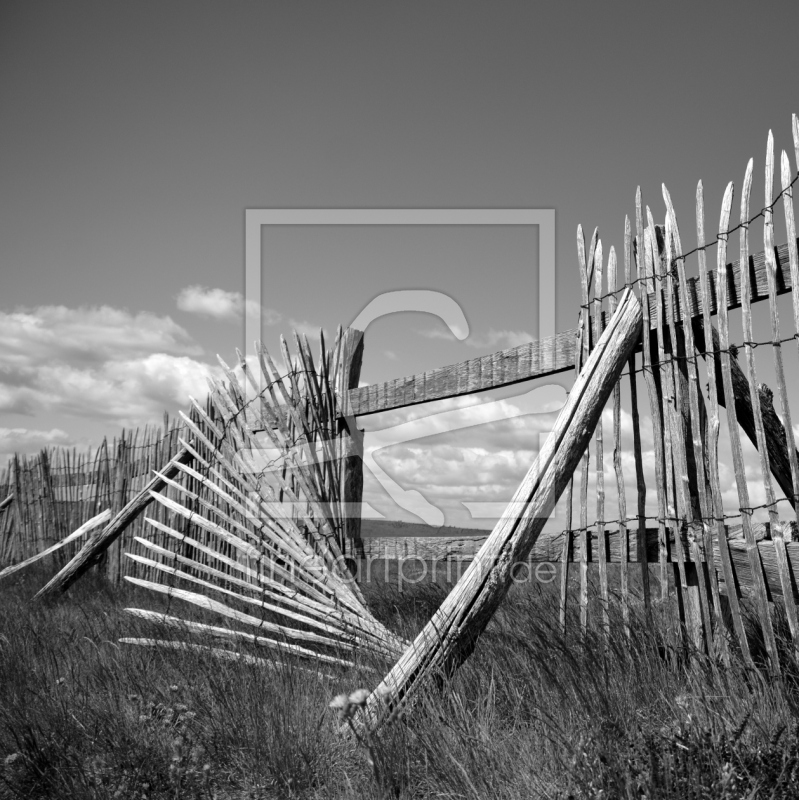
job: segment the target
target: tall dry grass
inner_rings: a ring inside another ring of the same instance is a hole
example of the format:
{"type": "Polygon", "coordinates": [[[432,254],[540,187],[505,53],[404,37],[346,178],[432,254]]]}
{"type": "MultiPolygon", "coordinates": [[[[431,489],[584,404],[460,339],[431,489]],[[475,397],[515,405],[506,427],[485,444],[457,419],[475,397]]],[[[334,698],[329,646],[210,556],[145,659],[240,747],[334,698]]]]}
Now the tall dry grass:
{"type": "MultiPolygon", "coordinates": [[[[661,623],[653,633],[635,616],[628,637],[614,608],[613,634],[607,646],[596,629],[581,640],[574,618],[565,637],[558,629],[555,586],[516,586],[464,668],[440,690],[432,689],[407,715],[370,741],[374,766],[366,749],[338,732],[338,721],[327,705],[336,694],[374,685],[387,665],[364,662],[355,669],[326,677],[291,665],[269,668],[220,661],[204,654],[153,650],[117,644],[118,637],[152,635],[153,629],[124,615],[124,606],[166,607],[159,599],[132,589],[114,590],[91,575],[57,603],[36,607],[28,601],[46,577],[40,572],[0,588],[0,798],[531,798],[786,798],[799,796],[796,662],[780,682],[745,673],[736,659],[729,670],[670,650],[670,634],[661,623]]],[[[385,623],[411,637],[427,621],[447,589],[426,582],[399,593],[389,583],[366,586],[372,608],[385,623]]]]}

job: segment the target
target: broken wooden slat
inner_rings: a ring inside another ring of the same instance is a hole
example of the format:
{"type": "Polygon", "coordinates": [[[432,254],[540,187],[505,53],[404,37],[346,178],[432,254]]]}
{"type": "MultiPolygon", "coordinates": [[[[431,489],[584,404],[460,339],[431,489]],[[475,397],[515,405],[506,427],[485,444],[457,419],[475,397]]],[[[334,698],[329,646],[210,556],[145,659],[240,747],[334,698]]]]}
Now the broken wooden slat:
{"type": "MultiPolygon", "coordinates": [[[[89,569],[96,560],[125,529],[149,504],[152,500],[151,492],[159,492],[164,486],[164,480],[159,475],[150,480],[144,489],[122,508],[106,527],[92,536],[70,562],[58,573],[36,594],[34,598],[42,598],[66,591],[75,581],[89,569]]],[[[163,475],[169,478],[174,477],[178,472],[178,464],[189,462],[193,456],[183,447],[164,468],[163,475]]]]}
{"type": "Polygon", "coordinates": [[[43,559],[47,556],[59,550],[66,545],[82,537],[90,531],[109,520],[112,515],[110,508],[92,518],[62,540],[28,559],[0,570],[0,579],[15,573],[43,559]]]}
{"type": "Polygon", "coordinates": [[[374,725],[385,719],[384,712],[396,710],[424,680],[441,671],[453,671],[467,656],[512,584],[513,565],[529,553],[582,456],[613,388],[641,332],[641,307],[631,290],[626,289],[622,295],[618,309],[577,379],[552,431],[504,514],[473,562],[427,625],[367,701],[368,724],[374,725]],[[520,516],[516,511],[522,506],[525,510],[520,516]]]}

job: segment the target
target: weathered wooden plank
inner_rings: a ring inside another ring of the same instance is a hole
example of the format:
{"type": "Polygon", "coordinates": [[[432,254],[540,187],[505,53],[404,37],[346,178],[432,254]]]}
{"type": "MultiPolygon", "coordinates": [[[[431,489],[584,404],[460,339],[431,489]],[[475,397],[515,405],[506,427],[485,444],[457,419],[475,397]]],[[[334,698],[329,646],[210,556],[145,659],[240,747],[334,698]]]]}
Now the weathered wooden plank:
{"type": "MultiPolygon", "coordinates": [[[[686,438],[691,437],[692,449],[686,448],[686,462],[689,472],[689,491],[692,497],[692,506],[698,505],[695,516],[706,521],[713,519],[708,492],[708,482],[705,470],[707,456],[705,451],[706,439],[706,411],[700,390],[696,348],[693,333],[693,325],[679,326],[672,324],[672,335],[678,350],[678,361],[675,372],[680,384],[680,393],[685,394],[686,383],[689,407],[689,424],[684,424],[686,428],[686,438]]],[[[713,653],[713,632],[710,607],[711,598],[718,630],[723,626],[720,604],[718,579],[715,569],[707,570],[700,566],[697,570],[697,581],[703,594],[702,598],[705,617],[708,653],[713,653]]],[[[670,249],[672,238],[677,254],[682,252],[681,238],[669,192],[663,184],[663,194],[667,209],[667,239],[670,249]]],[[[684,258],[677,258],[678,284],[683,305],[687,305],[687,285],[684,258]]],[[[706,548],[710,546],[711,529],[709,525],[694,525],[694,537],[704,538],[706,548]]],[[[727,637],[718,636],[719,647],[723,657],[728,660],[727,637]]],[[[694,554],[696,544],[692,538],[691,549],[694,554]]]]}
{"type": "MultiPolygon", "coordinates": [[[[755,590],[754,594],[758,608],[766,648],[773,673],[780,674],[780,666],[775,636],[768,605],[767,589],[763,580],[760,561],[751,529],[752,522],[748,489],[735,407],[735,401],[732,381],[727,297],[724,282],[719,280],[720,296],[719,332],[721,347],[720,355],[729,434],[739,505],[741,512],[755,590]]],[[[726,260],[727,237],[733,193],[733,184],[729,183],[724,195],[719,228],[721,236],[718,247],[718,272],[722,273],[726,260]]]]}
{"type": "MultiPolygon", "coordinates": [[[[654,437],[655,466],[660,550],[660,574],[661,600],[665,602],[668,598],[667,555],[668,545],[665,526],[666,508],[664,467],[664,443],[663,424],[655,374],[653,370],[651,355],[654,343],[651,336],[652,326],[657,327],[658,311],[657,307],[651,310],[648,303],[643,303],[643,366],[650,407],[650,416],[654,437]],[[650,315],[654,310],[654,318],[650,315]]],[[[641,192],[638,186],[636,193],[637,257],[637,275],[639,281],[646,280],[651,273],[651,247],[647,246],[647,236],[655,232],[645,233],[641,192]]]]}
{"type": "MultiPolygon", "coordinates": [[[[602,416],[600,415],[596,425],[595,442],[596,492],[596,507],[599,542],[599,566],[602,625],[606,643],[610,634],[609,603],[609,593],[604,519],[605,513],[604,458],[604,436],[602,416]]],[[[594,265],[595,282],[593,307],[594,341],[599,341],[603,331],[602,318],[603,274],[603,251],[601,239],[597,243],[594,265]]],[[[619,387],[617,381],[614,391],[619,387]]]]}
{"type": "MultiPolygon", "coordinates": [[[[670,407],[673,420],[675,484],[680,519],[684,519],[691,531],[701,530],[701,525],[694,525],[696,511],[703,518],[707,518],[700,507],[695,508],[693,500],[699,492],[699,484],[704,490],[704,476],[698,473],[697,468],[703,465],[700,434],[699,441],[699,462],[690,463],[688,441],[693,440],[692,419],[696,422],[698,434],[699,415],[698,400],[695,409],[689,409],[686,394],[690,395],[692,390],[688,375],[681,372],[678,361],[680,344],[685,351],[685,335],[683,329],[672,318],[669,322],[669,360],[668,369],[673,401],[670,407]]],[[[689,586],[686,599],[690,608],[689,627],[697,649],[701,649],[704,642],[708,653],[712,653],[712,626],[710,614],[709,591],[704,573],[693,564],[684,569],[689,586]]],[[[665,258],[660,268],[665,271],[667,265],[672,263],[674,237],[680,235],[674,229],[674,216],[668,215],[665,229],[665,258]]],[[[676,291],[674,275],[670,270],[665,276],[665,298],[667,306],[672,303],[676,291]]],[[[690,536],[688,548],[693,554],[698,546],[695,536],[690,536]]],[[[688,324],[688,337],[692,333],[688,324]]]]}
{"type": "MultiPolygon", "coordinates": [[[[735,571],[724,531],[723,516],[723,500],[720,484],[718,464],[718,446],[720,427],[719,406],[723,398],[720,358],[718,362],[718,378],[715,357],[714,364],[707,366],[708,381],[707,394],[708,416],[707,466],[708,472],[710,509],[715,523],[712,527],[719,545],[719,550],[723,579],[727,589],[726,603],[745,663],[752,668],[753,663],[744,626],[735,579],[735,571]]],[[[705,249],[703,185],[701,179],[696,186],[696,223],[701,296],[706,299],[709,295],[709,283],[705,249]]],[[[709,303],[703,301],[702,330],[705,342],[712,342],[713,350],[719,350],[714,341],[717,333],[712,325],[709,303]]],[[[719,615],[723,611],[719,603],[719,615]]]]}
{"type": "MultiPolygon", "coordinates": [[[[767,146],[765,178],[764,245],[766,257],[773,356],[786,437],[787,450],[790,462],[793,497],[799,496],[799,464],[797,460],[788,391],[784,371],[780,338],[780,325],[776,294],[775,265],[773,255],[773,212],[770,207],[772,199],[774,161],[773,134],[769,131],[767,146]]],[[[791,587],[785,542],[779,524],[769,468],[767,447],[764,443],[761,457],[764,480],[767,490],[767,502],[773,503],[769,508],[769,518],[775,533],[775,551],[780,573],[787,617],[795,652],[799,656],[799,621],[791,587]]],[[[793,199],[789,196],[783,199],[788,203],[793,199]]],[[[794,502],[795,514],[799,512],[794,502]]]]}
{"type": "Polygon", "coordinates": [[[678,425],[674,417],[674,398],[672,376],[672,361],[666,357],[666,344],[665,329],[669,318],[665,312],[668,297],[665,293],[665,255],[661,238],[662,230],[656,227],[650,208],[646,206],[649,236],[647,246],[647,257],[654,266],[657,320],[656,332],[657,352],[657,368],[655,383],[658,407],[662,416],[664,439],[666,519],[674,540],[677,556],[674,585],[681,627],[679,633],[686,629],[696,642],[697,627],[701,625],[695,587],[688,579],[682,542],[677,539],[676,532],[685,514],[684,502],[677,495],[677,487],[681,485],[682,472],[677,455],[678,435],[682,430],[681,419],[678,425]]]}
{"type": "MultiPolygon", "coordinates": [[[[638,405],[637,376],[635,353],[631,353],[628,363],[630,390],[630,399],[633,433],[633,443],[636,477],[637,499],[638,533],[636,541],[636,549],[641,567],[641,582],[647,620],[651,624],[651,602],[649,572],[644,555],[646,544],[646,486],[644,476],[638,405]]],[[[629,216],[625,216],[624,252],[625,260],[625,286],[630,287],[632,283],[632,231],[629,216]]]]}
{"type": "Polygon", "coordinates": [[[620,298],[618,309],[576,381],[550,435],[516,492],[506,512],[499,521],[474,560],[435,614],[368,699],[366,705],[366,723],[371,727],[383,722],[415,693],[425,681],[442,672],[451,674],[471,653],[477,640],[511,587],[514,564],[529,554],[584,452],[604,407],[635,343],[641,333],[641,305],[628,288],[620,298]],[[516,512],[519,502],[524,504],[524,513],[519,517],[516,512]]]}
{"type": "MultiPolygon", "coordinates": [[[[620,521],[620,538],[622,549],[620,556],[620,587],[623,621],[627,635],[631,636],[629,608],[628,567],[628,543],[626,517],[627,517],[625,484],[622,467],[621,448],[621,380],[614,386],[613,399],[613,463],[616,481],[618,517],[620,521]]],[[[609,310],[612,317],[617,304],[616,294],[617,286],[617,261],[615,251],[611,246],[609,257],[608,274],[609,310]]]]}
{"type": "MultiPolygon", "coordinates": [[[[401,407],[493,388],[570,371],[575,365],[577,330],[571,329],[541,340],[511,348],[517,361],[515,376],[510,370],[506,380],[504,368],[495,376],[493,354],[480,358],[479,375],[474,375],[471,365],[466,369],[470,377],[464,390],[459,382],[446,391],[425,387],[424,374],[409,376],[401,380],[413,382],[414,390],[411,394],[406,390],[404,399],[378,401],[373,385],[349,390],[349,413],[356,415],[365,415],[401,407]]],[[[768,300],[768,280],[765,250],[750,258],[751,298],[752,303],[768,300]]],[[[792,291],[793,283],[791,275],[789,246],[784,244],[774,248],[776,293],[781,295],[792,291]]],[[[732,310],[741,306],[741,279],[740,260],[726,264],[727,307],[732,310]]],[[[698,278],[690,278],[687,282],[688,305],[691,317],[701,319],[703,311],[701,290],[698,278]]],[[[717,272],[711,269],[706,272],[711,316],[718,313],[717,272]]],[[[656,324],[655,295],[651,293],[647,296],[650,325],[653,330],[656,324]]],[[[675,293],[674,312],[678,321],[683,320],[681,290],[675,293]]],[[[457,374],[463,367],[463,362],[439,368],[445,375],[457,374]]],[[[667,322],[670,315],[667,308],[667,322]]]]}
{"type": "MultiPolygon", "coordinates": [[[[374,560],[399,560],[410,557],[426,561],[468,561],[474,558],[490,534],[477,532],[473,535],[415,537],[411,536],[364,536],[364,558],[374,560]]],[[[621,563],[624,553],[629,564],[641,562],[636,544],[637,531],[627,528],[605,530],[608,563],[621,563]]],[[[557,563],[562,557],[565,532],[549,532],[541,534],[525,560],[532,563],[557,563]]],[[[659,558],[658,545],[658,527],[645,528],[646,563],[657,563],[659,558]]],[[[751,527],[759,547],[772,546],[775,539],[771,523],[756,523],[751,527]]],[[[598,566],[600,557],[598,528],[591,528],[588,533],[587,563],[598,566]]],[[[736,547],[745,554],[745,542],[741,524],[725,526],[726,539],[730,547],[736,547]]],[[[784,521],[779,524],[785,532],[788,547],[799,549],[799,541],[792,541],[797,527],[784,521]]],[[[579,563],[581,559],[580,546],[576,541],[569,558],[569,563],[579,563]]],[[[688,533],[680,532],[681,539],[687,552],[686,559],[691,562],[692,555],[688,548],[688,533]]],[[[705,548],[701,542],[696,551],[701,561],[705,560],[705,548]]],[[[669,563],[676,563],[677,555],[670,547],[669,563]]],[[[717,536],[715,530],[712,537],[713,548],[718,548],[717,536]]],[[[714,557],[720,564],[720,557],[717,552],[714,557]]],[[[670,535],[670,543],[674,544],[674,537],[670,535]]],[[[776,570],[773,577],[779,582],[776,570]]]]}
{"type": "MultiPolygon", "coordinates": [[[[588,360],[591,346],[591,333],[589,300],[590,296],[590,274],[594,263],[599,229],[594,230],[589,247],[588,257],[586,260],[584,237],[582,227],[578,224],[577,235],[578,261],[581,287],[581,304],[579,338],[580,350],[577,359],[577,375],[588,360]]],[[[580,591],[579,598],[581,631],[586,632],[588,621],[588,569],[587,565],[588,539],[588,481],[590,462],[589,446],[587,444],[582,460],[580,492],[580,530],[581,554],[579,575],[580,579],[580,591]]]]}
{"type": "Polygon", "coordinates": [[[492,354],[481,357],[481,389],[493,388],[496,385],[494,381],[494,359],[492,354]]]}
{"type": "Polygon", "coordinates": [[[179,471],[178,464],[191,462],[193,455],[183,447],[163,469],[162,476],[158,475],[151,480],[144,489],[123,507],[105,528],[94,533],[74,558],[35,595],[36,599],[67,590],[80,576],[84,574],[107,549],[152,501],[151,491],[160,492],[165,486],[164,477],[172,479],[179,471]]]}

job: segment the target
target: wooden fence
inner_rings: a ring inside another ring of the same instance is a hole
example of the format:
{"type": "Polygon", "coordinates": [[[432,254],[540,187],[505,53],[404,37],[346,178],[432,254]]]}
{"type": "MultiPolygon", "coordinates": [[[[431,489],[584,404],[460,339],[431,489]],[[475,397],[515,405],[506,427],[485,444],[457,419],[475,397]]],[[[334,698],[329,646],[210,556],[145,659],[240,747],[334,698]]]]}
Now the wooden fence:
{"type": "MultiPolygon", "coordinates": [[[[631,329],[637,342],[608,402],[609,420],[600,419],[565,492],[566,520],[563,531],[535,542],[530,557],[560,563],[561,621],[565,624],[572,566],[577,566],[579,623],[588,625],[588,567],[596,564],[600,593],[599,618],[607,630],[611,592],[620,596],[623,616],[628,620],[633,600],[631,577],[640,588],[636,593],[647,612],[656,598],[666,601],[673,586],[681,631],[696,648],[727,654],[731,642],[726,620],[745,660],[752,663],[739,600],[748,594],[758,615],[772,670],[781,671],[772,611],[774,598],[781,598],[794,646],[799,650],[799,620],[796,567],[799,545],[793,541],[799,522],[799,461],[790,400],[799,385],[799,251],[793,207],[793,187],[798,177],[784,151],[779,162],[781,191],[774,195],[774,140],[768,135],[763,208],[751,213],[752,161],[745,170],[738,221],[731,221],[734,187],[730,183],[723,197],[717,235],[706,236],[704,194],[699,182],[691,237],[679,228],[668,191],[664,187],[665,223],[659,225],[638,191],[633,219],[627,218],[620,251],[605,248],[596,230],[587,245],[580,227],[577,244],[581,301],[577,328],[549,338],[415,375],[357,389],[364,338],[356,330],[337,341],[334,357],[322,349],[319,376],[335,376],[335,399],[320,392],[307,344],[299,345],[297,367],[287,368],[294,383],[304,374],[306,399],[296,393],[292,414],[307,440],[321,412],[327,442],[337,438],[341,478],[318,466],[318,490],[349,511],[361,502],[363,477],[356,417],[440,399],[455,397],[572,370],[580,376],[622,300],[638,292],[643,318],[641,335],[631,329]],[[653,495],[648,497],[643,441],[650,432],[652,441],[653,495]],[[781,208],[786,244],[775,246],[775,215],[781,208]],[[753,256],[752,230],[762,225],[762,248],[753,256]],[[623,448],[623,418],[633,447],[623,448]],[[616,590],[608,565],[618,562],[616,590]],[[650,563],[659,579],[657,587],[650,586],[650,563]],[[339,424],[326,418],[335,409],[339,424]]],[[[54,543],[105,506],[116,512],[145,484],[149,471],[166,463],[178,451],[178,427],[124,437],[83,458],[53,449],[32,459],[18,458],[0,477],[0,497],[13,494],[15,501],[1,511],[0,563],[18,561],[54,543]]],[[[334,513],[343,553],[358,558],[419,556],[431,560],[476,557],[478,542],[429,541],[416,543],[361,540],[358,515],[334,513]]],[[[284,428],[282,405],[273,401],[266,417],[243,401],[232,376],[227,394],[220,398],[242,442],[265,427],[284,428]]],[[[135,546],[138,520],[107,551],[104,569],[115,580],[121,575],[120,551],[135,546]]],[[[793,117],[794,150],[799,163],[799,122],[793,117]]],[[[202,504],[204,485],[193,485],[192,493],[202,504]]]]}
{"type": "MultiPolygon", "coordinates": [[[[61,448],[48,448],[33,456],[16,455],[0,474],[0,496],[11,501],[0,513],[0,568],[23,561],[59,542],[101,511],[109,508],[114,515],[149,482],[155,469],[160,469],[180,450],[179,437],[184,436],[184,425],[177,419],[170,420],[165,414],[164,427],[149,426],[133,431],[123,431],[119,437],[103,441],[99,448],[82,452],[61,448]]],[[[118,582],[127,568],[121,553],[135,547],[135,537],[141,534],[145,525],[143,517],[138,517],[105,553],[97,567],[109,579],[118,582]]],[[[66,563],[84,543],[79,539],[67,545],[52,557],[57,565],[66,563]]],[[[168,515],[160,506],[151,508],[151,515],[163,523],[168,515]]]]}

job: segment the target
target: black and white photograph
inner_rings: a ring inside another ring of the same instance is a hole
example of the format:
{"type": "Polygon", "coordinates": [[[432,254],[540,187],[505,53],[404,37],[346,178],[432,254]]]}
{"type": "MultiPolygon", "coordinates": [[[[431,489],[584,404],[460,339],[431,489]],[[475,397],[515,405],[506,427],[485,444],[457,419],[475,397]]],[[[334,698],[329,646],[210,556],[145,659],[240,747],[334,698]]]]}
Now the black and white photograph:
{"type": "Polygon", "coordinates": [[[788,800],[799,796],[799,50],[796,3],[537,3],[520,1],[0,0],[0,799],[152,800],[686,800],[788,800]]]}

